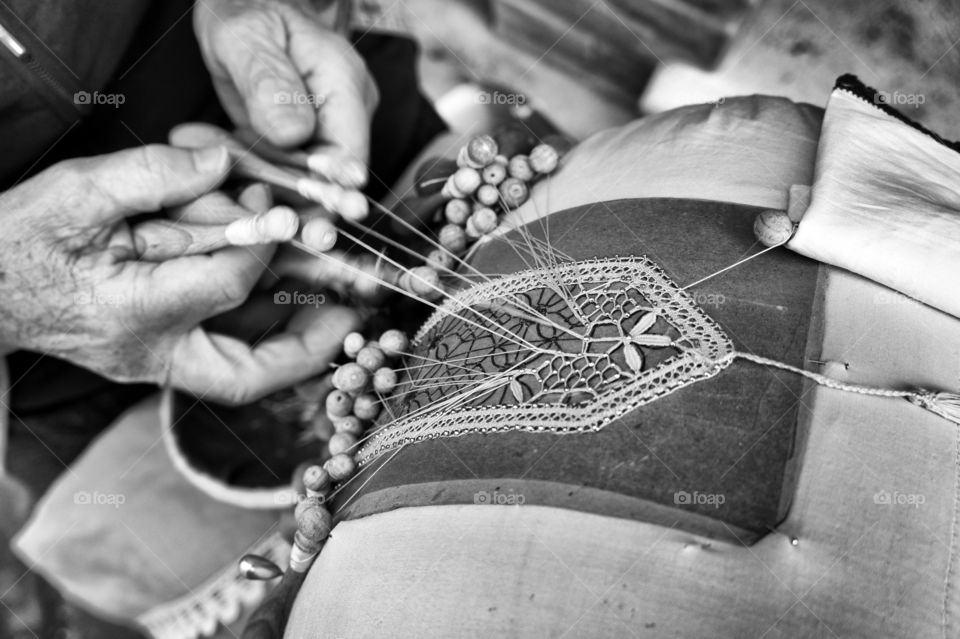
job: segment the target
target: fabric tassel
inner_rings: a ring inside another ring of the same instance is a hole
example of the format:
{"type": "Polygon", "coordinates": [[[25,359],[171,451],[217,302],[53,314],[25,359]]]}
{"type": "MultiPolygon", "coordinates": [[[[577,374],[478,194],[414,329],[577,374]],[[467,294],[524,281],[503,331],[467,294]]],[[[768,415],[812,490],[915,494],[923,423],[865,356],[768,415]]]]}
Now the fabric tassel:
{"type": "Polygon", "coordinates": [[[910,402],[934,413],[950,421],[960,425],[960,394],[944,392],[920,391],[907,397],[910,402]]]}

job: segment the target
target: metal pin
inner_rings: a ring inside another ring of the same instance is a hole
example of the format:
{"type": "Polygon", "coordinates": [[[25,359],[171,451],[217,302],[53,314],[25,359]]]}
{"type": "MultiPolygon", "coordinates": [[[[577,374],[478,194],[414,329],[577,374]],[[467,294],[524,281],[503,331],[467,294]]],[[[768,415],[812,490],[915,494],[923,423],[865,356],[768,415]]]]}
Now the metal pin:
{"type": "Polygon", "coordinates": [[[242,557],[239,563],[239,569],[242,575],[248,580],[265,581],[281,576],[282,570],[275,563],[264,557],[252,554],[247,554],[242,557]]]}

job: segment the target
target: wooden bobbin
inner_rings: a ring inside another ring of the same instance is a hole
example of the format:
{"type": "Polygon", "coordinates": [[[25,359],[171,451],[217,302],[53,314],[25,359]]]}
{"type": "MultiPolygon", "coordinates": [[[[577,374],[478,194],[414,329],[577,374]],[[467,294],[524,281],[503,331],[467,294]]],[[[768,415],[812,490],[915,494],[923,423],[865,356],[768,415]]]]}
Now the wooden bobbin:
{"type": "Polygon", "coordinates": [[[388,367],[382,367],[375,372],[373,378],[373,387],[376,392],[382,395],[389,395],[397,387],[398,377],[396,371],[388,367]]]}
{"type": "Polygon", "coordinates": [[[441,228],[438,234],[438,242],[443,248],[452,253],[460,253],[466,249],[467,243],[467,239],[463,228],[454,224],[447,224],[441,228]]]}
{"type": "Polygon", "coordinates": [[[516,155],[511,158],[507,168],[508,174],[512,177],[526,182],[532,180],[534,176],[534,171],[531,166],[528,156],[524,155],[516,155]]]}
{"type": "Polygon", "coordinates": [[[383,366],[386,361],[386,355],[375,342],[370,342],[364,348],[360,350],[355,361],[370,373],[372,373],[383,366]]]}
{"type": "Polygon", "coordinates": [[[496,161],[495,161],[482,169],[481,176],[485,184],[496,186],[500,184],[507,176],[507,171],[506,164],[496,161]]]}
{"type": "Polygon", "coordinates": [[[355,362],[349,362],[340,366],[333,375],[332,380],[336,389],[345,393],[355,394],[361,391],[366,387],[370,380],[370,372],[360,364],[355,362]]]}
{"type": "Polygon", "coordinates": [[[467,200],[460,198],[453,198],[448,201],[444,208],[444,217],[448,223],[462,226],[466,221],[470,214],[471,210],[471,206],[467,200]]]}
{"type": "Polygon", "coordinates": [[[475,210],[468,221],[479,234],[484,235],[493,232],[496,228],[498,224],[498,218],[496,212],[489,208],[486,207],[475,210]]]}
{"type": "Polygon", "coordinates": [[[327,471],[334,482],[340,482],[352,476],[356,469],[356,463],[351,455],[341,454],[333,456],[324,463],[323,468],[327,471]]]}
{"type": "Polygon", "coordinates": [[[353,407],[354,401],[350,394],[342,390],[335,389],[328,394],[325,403],[326,414],[330,416],[331,420],[351,414],[353,407]]]}
{"type": "Polygon", "coordinates": [[[384,332],[379,338],[378,343],[381,349],[390,357],[396,357],[407,351],[409,347],[409,340],[403,331],[396,329],[391,329],[384,332]]]}
{"type": "Polygon", "coordinates": [[[496,186],[489,184],[483,184],[478,189],[475,194],[477,201],[486,206],[490,207],[496,205],[499,201],[500,194],[496,186]]]}
{"type": "Polygon", "coordinates": [[[358,395],[354,403],[353,411],[355,416],[363,420],[374,420],[379,415],[381,408],[380,400],[376,395],[366,393],[358,395]]]}
{"type": "Polygon", "coordinates": [[[447,271],[452,269],[454,265],[454,258],[449,251],[438,249],[432,249],[425,258],[426,265],[438,271],[447,271]]]}
{"type": "Polygon", "coordinates": [[[511,209],[518,207],[526,201],[529,196],[529,191],[526,183],[522,180],[512,177],[506,179],[499,187],[505,206],[511,209]]]}
{"type": "Polygon", "coordinates": [[[362,434],[364,429],[362,420],[354,415],[349,415],[333,422],[333,426],[335,433],[347,433],[357,437],[362,434]]]}
{"type": "Polygon", "coordinates": [[[349,433],[342,432],[338,432],[330,439],[327,445],[331,456],[339,454],[351,454],[357,442],[357,438],[349,433]]]}
{"type": "Polygon", "coordinates": [[[365,346],[366,341],[362,334],[358,332],[351,332],[344,338],[343,349],[346,356],[352,359],[355,359],[360,350],[365,346]]]}

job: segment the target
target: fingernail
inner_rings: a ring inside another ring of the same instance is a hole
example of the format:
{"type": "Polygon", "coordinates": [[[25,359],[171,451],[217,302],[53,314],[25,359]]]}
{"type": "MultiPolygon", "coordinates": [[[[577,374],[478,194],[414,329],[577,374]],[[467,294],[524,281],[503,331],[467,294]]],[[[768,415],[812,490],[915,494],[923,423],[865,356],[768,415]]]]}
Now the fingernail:
{"type": "Polygon", "coordinates": [[[198,171],[203,172],[220,172],[224,170],[227,162],[227,149],[222,146],[201,148],[194,152],[194,163],[198,171]]]}

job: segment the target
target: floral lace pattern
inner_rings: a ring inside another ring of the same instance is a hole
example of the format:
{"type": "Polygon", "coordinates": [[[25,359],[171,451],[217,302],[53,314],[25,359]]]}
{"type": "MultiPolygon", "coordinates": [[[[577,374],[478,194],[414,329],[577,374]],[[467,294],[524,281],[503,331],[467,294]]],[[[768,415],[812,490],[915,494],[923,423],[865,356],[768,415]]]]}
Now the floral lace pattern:
{"type": "Polygon", "coordinates": [[[733,344],[716,323],[653,262],[644,256],[567,263],[528,270],[472,286],[449,299],[428,319],[415,338],[413,357],[407,359],[411,372],[384,412],[390,418],[357,454],[361,465],[401,446],[430,438],[453,437],[469,433],[516,430],[558,433],[597,431],[630,411],[690,384],[716,375],[732,362],[733,344]]]}

